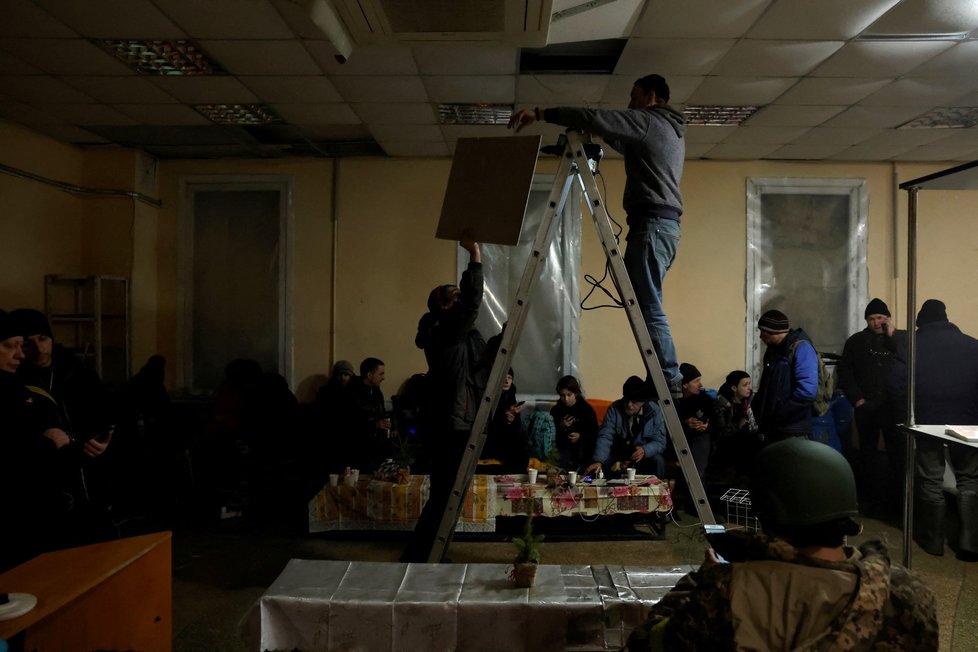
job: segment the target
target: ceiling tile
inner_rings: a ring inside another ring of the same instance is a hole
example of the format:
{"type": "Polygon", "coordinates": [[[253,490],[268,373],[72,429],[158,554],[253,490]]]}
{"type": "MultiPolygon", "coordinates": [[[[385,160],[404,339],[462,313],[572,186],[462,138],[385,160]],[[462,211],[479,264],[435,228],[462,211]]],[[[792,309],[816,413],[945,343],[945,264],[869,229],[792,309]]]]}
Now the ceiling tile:
{"type": "Polygon", "coordinates": [[[74,31],[30,0],[3,0],[0,4],[0,37],[63,38],[70,38],[79,36],[74,31]]]}
{"type": "Polygon", "coordinates": [[[652,0],[647,3],[644,13],[639,19],[633,32],[633,36],[653,37],[732,38],[739,38],[747,31],[770,4],[770,0],[738,0],[734,2],[711,0],[684,0],[680,3],[673,0],[652,0]]]}
{"type": "Polygon", "coordinates": [[[265,102],[284,103],[329,103],[342,101],[342,97],[326,76],[267,76],[243,77],[239,78],[242,83],[253,91],[258,98],[265,102]]]}
{"type": "Polygon", "coordinates": [[[77,76],[62,77],[63,82],[72,86],[96,99],[100,102],[109,104],[122,103],[149,103],[170,104],[178,101],[142,76],[112,77],[77,76]]]}
{"type": "Polygon", "coordinates": [[[712,74],[723,75],[728,74],[735,75],[746,70],[757,76],[800,76],[806,74],[844,45],[843,41],[824,41],[814,42],[759,40],[742,40],[726,53],[712,70],[712,74]]]}
{"type": "Polygon", "coordinates": [[[793,144],[785,145],[768,154],[766,158],[773,159],[810,160],[819,160],[827,158],[839,152],[846,147],[845,145],[821,144],[809,144],[805,145],[793,144]]]}
{"type": "Polygon", "coordinates": [[[904,0],[869,27],[866,32],[877,34],[953,33],[958,32],[969,32],[978,28],[978,5],[972,0],[904,0]]]}
{"type": "Polygon", "coordinates": [[[772,39],[847,40],[854,37],[900,0],[819,0],[815,2],[808,0],[779,0],[771,5],[760,19],[747,33],[747,38],[772,39]]]}
{"type": "Polygon", "coordinates": [[[847,44],[826,62],[813,71],[812,75],[818,77],[894,77],[903,75],[943,51],[951,47],[954,43],[947,41],[935,42],[913,41],[855,41],[847,44]]]}
{"type": "Polygon", "coordinates": [[[975,130],[972,128],[968,130],[955,129],[946,131],[950,132],[947,136],[933,142],[923,145],[901,155],[901,160],[973,160],[978,159],[978,138],[962,137],[962,132],[975,130]]]}
{"type": "Polygon", "coordinates": [[[829,157],[832,160],[871,161],[887,160],[914,148],[891,144],[884,144],[872,146],[868,146],[864,144],[858,144],[843,150],[829,157]]]}
{"type": "Polygon", "coordinates": [[[441,128],[447,142],[452,142],[460,138],[504,137],[513,133],[502,125],[443,125],[441,128]]]}
{"type": "Polygon", "coordinates": [[[761,159],[775,150],[779,149],[780,145],[772,144],[763,145],[757,144],[718,144],[711,149],[707,154],[707,158],[712,159],[751,160],[761,159]]]}
{"type": "Polygon", "coordinates": [[[200,42],[201,47],[227,71],[236,75],[321,75],[321,70],[299,41],[294,40],[205,40],[200,42]]]}
{"type": "Polygon", "coordinates": [[[344,99],[349,102],[390,102],[393,108],[395,103],[404,102],[428,102],[428,96],[420,77],[412,76],[366,76],[364,77],[336,77],[331,80],[344,99]]]}
{"type": "Polygon", "coordinates": [[[0,92],[9,97],[31,104],[43,104],[49,102],[74,103],[93,103],[94,99],[55,78],[46,76],[5,76],[0,78],[0,92]]]}
{"type": "Polygon", "coordinates": [[[186,34],[153,5],[149,0],[99,0],[95,6],[91,0],[36,0],[48,12],[79,33],[88,38],[166,39],[171,38],[185,38],[186,34]]]}
{"type": "Polygon", "coordinates": [[[173,125],[196,126],[213,124],[208,119],[190,107],[180,104],[115,104],[114,108],[142,124],[151,125],[173,125]]]}
{"type": "Polygon", "coordinates": [[[772,102],[794,83],[795,79],[787,78],[720,77],[708,77],[688,99],[688,103],[693,104],[709,105],[714,104],[747,106],[752,105],[758,106],[772,102]]]}
{"type": "Polygon", "coordinates": [[[259,99],[237,79],[233,77],[223,76],[187,76],[185,77],[152,77],[148,78],[152,83],[180,101],[190,104],[223,103],[256,103],[259,99]]]}
{"type": "Polygon", "coordinates": [[[782,145],[790,142],[807,131],[807,127],[764,127],[742,126],[738,128],[723,141],[724,144],[749,144],[764,145],[769,144],[782,145]]]}
{"type": "Polygon", "coordinates": [[[689,143],[697,144],[702,143],[713,144],[720,143],[736,131],[737,127],[728,127],[697,125],[691,125],[686,128],[685,140],[689,143]]]}
{"type": "Polygon", "coordinates": [[[97,46],[83,39],[0,39],[0,50],[4,50],[48,73],[62,75],[136,75],[134,71],[97,46]]]}
{"type": "Polygon", "coordinates": [[[661,74],[667,78],[671,75],[702,75],[710,73],[721,58],[735,44],[734,40],[715,39],[709,40],[662,38],[651,39],[631,38],[625,47],[614,71],[615,75],[628,75],[641,76],[652,73],[661,74]]]}
{"type": "Polygon", "coordinates": [[[891,79],[807,78],[802,80],[775,100],[777,104],[799,105],[847,105],[855,103],[888,84],[891,79]]]}
{"type": "Polygon", "coordinates": [[[935,77],[952,77],[963,80],[972,78],[975,73],[975,63],[978,59],[978,41],[972,40],[960,42],[909,72],[909,76],[914,77],[922,76],[935,77]]]}
{"type": "Polygon", "coordinates": [[[356,46],[345,63],[340,63],[335,59],[336,49],[327,41],[307,41],[305,44],[310,53],[325,73],[331,76],[398,75],[418,75],[418,68],[410,48],[402,46],[356,46]]]}
{"type": "Polygon", "coordinates": [[[293,38],[294,34],[272,4],[266,0],[208,0],[201,2],[188,2],[184,0],[153,0],[157,5],[193,37],[199,39],[286,39],[293,38]]]}
{"type": "Polygon", "coordinates": [[[422,75],[512,75],[518,71],[518,47],[507,45],[462,44],[446,44],[440,45],[431,45],[415,46],[413,50],[418,69],[422,75]]]}
{"type": "MultiPolygon", "coordinates": [[[[618,108],[625,108],[629,102],[631,89],[635,81],[642,75],[613,75],[608,78],[606,89],[601,103],[614,105],[618,108]]],[[[665,78],[670,89],[670,98],[669,103],[675,106],[686,102],[688,98],[702,83],[705,77],[701,76],[690,76],[670,75],[665,78]]]]}
{"type": "Polygon", "coordinates": [[[328,125],[318,124],[297,124],[292,126],[299,130],[305,138],[312,140],[347,140],[362,139],[360,140],[373,139],[370,131],[365,125],[359,124],[334,124],[328,125]]]}
{"type": "Polygon", "coordinates": [[[427,103],[400,103],[393,107],[390,103],[359,103],[353,105],[353,109],[364,123],[372,125],[437,124],[436,115],[432,105],[427,103]]]}
{"type": "Polygon", "coordinates": [[[767,126],[771,127],[796,126],[805,126],[812,127],[820,124],[847,108],[843,105],[831,106],[794,106],[774,104],[762,108],[744,123],[750,126],[767,126]]]}
{"type": "Polygon", "coordinates": [[[443,142],[427,142],[423,143],[415,142],[393,141],[385,141],[379,143],[384,150],[389,156],[408,157],[444,157],[449,155],[449,147],[443,142]]]}
{"type": "Polygon", "coordinates": [[[885,129],[859,144],[870,147],[881,146],[901,146],[908,149],[932,143],[948,136],[948,129],[885,129]]]}
{"type": "Polygon", "coordinates": [[[41,71],[33,67],[21,60],[7,53],[0,51],[0,75],[32,75],[41,74],[41,71]]]}
{"type": "Polygon", "coordinates": [[[135,125],[137,122],[109,106],[102,104],[63,104],[49,103],[44,106],[45,110],[68,123],[80,126],[99,125],[114,125],[118,126],[135,125]]]}
{"type": "Polygon", "coordinates": [[[800,145],[815,145],[819,144],[848,146],[860,143],[882,130],[867,128],[843,128],[817,127],[810,130],[795,140],[794,143],[800,145]]]}
{"type": "Polygon", "coordinates": [[[572,104],[580,106],[602,101],[608,81],[608,76],[600,75],[525,75],[518,76],[516,96],[518,104],[537,104],[551,106],[572,104]]]}
{"type": "Polygon", "coordinates": [[[345,124],[359,124],[360,120],[348,105],[340,103],[322,104],[314,104],[276,103],[271,106],[283,119],[294,124],[318,124],[322,125],[345,124]]]}
{"type": "Polygon", "coordinates": [[[369,129],[377,142],[400,141],[406,142],[429,141],[436,141],[440,142],[444,139],[441,129],[438,125],[373,125],[369,129]]]}
{"type": "Polygon", "coordinates": [[[448,76],[426,77],[421,78],[432,102],[456,102],[460,103],[469,102],[513,104],[515,100],[515,75],[504,76],[448,76]]]}
{"type": "Polygon", "coordinates": [[[854,106],[822,124],[826,127],[866,127],[880,129],[893,128],[910,120],[925,112],[919,107],[869,107],[854,106]]]}
{"type": "Polygon", "coordinates": [[[713,148],[716,145],[712,143],[706,143],[698,144],[688,143],[686,147],[685,156],[686,160],[691,159],[700,158],[706,155],[709,150],[713,148]]]}
{"type": "Polygon", "coordinates": [[[190,145],[199,146],[225,144],[232,144],[240,147],[242,143],[253,143],[254,141],[244,129],[235,127],[214,125],[205,126],[115,126],[93,127],[92,131],[115,142],[133,145],[190,145]]]}
{"type": "Polygon", "coordinates": [[[895,81],[859,102],[859,106],[914,106],[921,107],[948,106],[952,104],[955,99],[964,96],[969,90],[978,88],[978,77],[972,75],[966,84],[955,81],[932,80],[919,78],[908,78],[895,81]]]}

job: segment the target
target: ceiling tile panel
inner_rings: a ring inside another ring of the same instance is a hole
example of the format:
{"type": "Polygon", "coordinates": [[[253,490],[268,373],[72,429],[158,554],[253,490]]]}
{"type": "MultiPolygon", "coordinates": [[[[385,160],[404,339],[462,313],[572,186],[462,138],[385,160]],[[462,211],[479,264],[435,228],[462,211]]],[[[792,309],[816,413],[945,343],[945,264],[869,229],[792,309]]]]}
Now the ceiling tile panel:
{"type": "Polygon", "coordinates": [[[893,6],[897,4],[899,0],[805,0],[779,0],[772,4],[760,19],[747,33],[747,38],[771,39],[847,40],[856,36],[893,6]]]}
{"type": "Polygon", "coordinates": [[[877,34],[953,33],[960,32],[969,32],[978,28],[978,5],[972,0],[904,0],[869,27],[866,32],[877,34]]]}
{"type": "Polygon", "coordinates": [[[421,75],[512,75],[518,71],[518,52],[516,48],[506,45],[453,44],[417,46],[413,48],[414,56],[421,75]]]}
{"type": "Polygon", "coordinates": [[[770,103],[796,82],[791,78],[717,77],[708,77],[703,82],[689,98],[687,102],[691,104],[740,105],[761,105],[770,103]]]}
{"type": "Polygon", "coordinates": [[[5,76],[0,78],[0,93],[11,98],[32,104],[43,104],[48,102],[71,103],[94,103],[94,99],[55,78],[46,76],[5,76]]]}
{"type": "Polygon", "coordinates": [[[353,109],[364,123],[371,125],[394,125],[437,124],[436,114],[432,105],[427,103],[400,103],[393,107],[390,103],[359,103],[352,105],[353,109]]]}
{"type": "Polygon", "coordinates": [[[42,71],[5,52],[0,51],[0,75],[31,75],[42,74],[42,71]]]}
{"type": "Polygon", "coordinates": [[[211,121],[190,107],[180,104],[117,104],[113,107],[120,112],[130,117],[140,124],[152,125],[194,126],[211,125],[211,121]]]}
{"type": "Polygon", "coordinates": [[[770,153],[780,148],[780,146],[775,144],[759,145],[761,144],[718,144],[711,149],[708,153],[707,158],[712,159],[747,160],[753,160],[765,158],[770,153]]]}
{"type": "Polygon", "coordinates": [[[691,125],[687,127],[685,138],[688,143],[701,143],[714,144],[722,142],[736,131],[737,127],[728,127],[697,125],[691,125]]]}
{"type": "MultiPolygon", "coordinates": [[[[536,104],[554,106],[564,102],[569,97],[574,97],[578,105],[587,105],[602,101],[609,77],[600,75],[526,75],[518,76],[516,96],[518,104],[536,104]]],[[[627,93],[622,101],[626,102],[628,97],[627,93]]]]}
{"type": "Polygon", "coordinates": [[[203,49],[232,75],[316,75],[321,73],[320,68],[298,40],[205,40],[200,42],[203,49]]]}
{"type": "Polygon", "coordinates": [[[307,41],[305,44],[310,53],[325,73],[331,76],[398,75],[418,75],[418,68],[411,49],[403,46],[356,46],[346,62],[341,64],[334,58],[337,52],[329,41],[307,41]]]}
{"type": "Polygon", "coordinates": [[[38,3],[54,16],[83,36],[89,38],[107,38],[154,39],[185,38],[186,34],[170,20],[149,0],[97,0],[96,4],[89,0],[37,0],[38,3]]]}
{"type": "Polygon", "coordinates": [[[942,139],[948,136],[948,129],[888,129],[880,132],[867,139],[859,144],[870,147],[879,146],[901,146],[909,148],[922,146],[942,139]]]}
{"type": "Polygon", "coordinates": [[[76,32],[47,12],[31,0],[3,0],[0,4],[0,37],[62,38],[70,38],[79,36],[76,32]]]}
{"type": "Polygon", "coordinates": [[[271,76],[241,77],[240,81],[255,93],[259,99],[266,102],[283,103],[329,103],[342,101],[342,97],[326,76],[271,76]]]}
{"type": "Polygon", "coordinates": [[[100,102],[109,104],[122,103],[145,103],[169,104],[177,103],[179,101],[168,94],[152,83],[144,76],[120,77],[69,76],[62,78],[63,82],[91,96],[100,102]]]}
{"type": "Polygon", "coordinates": [[[940,139],[913,149],[901,156],[901,160],[916,160],[927,161],[946,160],[950,161],[957,160],[978,160],[978,138],[962,137],[961,132],[975,130],[973,128],[968,130],[947,130],[949,134],[940,139]]]}
{"type": "MultiPolygon", "coordinates": [[[[460,138],[504,137],[513,133],[501,125],[443,125],[441,128],[446,141],[452,142],[460,138]]],[[[547,142],[545,138],[543,142],[547,142]]]]}
{"type": "Polygon", "coordinates": [[[758,40],[744,40],[739,42],[713,67],[712,74],[724,75],[729,74],[736,75],[745,70],[749,70],[753,76],[803,76],[824,61],[845,44],[841,41],[825,41],[813,42],[758,40]]]}
{"type": "Polygon", "coordinates": [[[134,71],[91,42],[81,39],[0,39],[0,50],[6,51],[40,69],[47,73],[61,75],[136,75],[134,71]]]}
{"type": "Polygon", "coordinates": [[[194,77],[155,77],[149,78],[152,83],[180,101],[190,104],[223,103],[256,103],[259,99],[236,78],[224,76],[196,76],[194,77]]]}
{"type": "Polygon", "coordinates": [[[443,137],[441,129],[438,125],[374,125],[369,128],[377,142],[400,141],[408,142],[429,141],[441,141],[443,137]]]}
{"type": "Polygon", "coordinates": [[[826,62],[813,71],[812,75],[819,77],[895,77],[903,75],[952,46],[953,42],[946,41],[934,42],[908,41],[891,42],[885,41],[855,41],[847,44],[826,62]]]}
{"type": "Polygon", "coordinates": [[[652,0],[648,3],[633,32],[633,36],[652,37],[731,38],[738,38],[744,35],[758,19],[769,5],[771,0],[738,0],[734,2],[723,0],[684,0],[680,3],[673,0],[652,0]]]}
{"type": "Polygon", "coordinates": [[[194,2],[188,2],[184,0],[154,0],[155,4],[193,37],[199,39],[284,39],[293,38],[294,34],[273,5],[266,0],[209,0],[194,2]]]}
{"type": "Polygon", "coordinates": [[[760,145],[773,144],[780,145],[788,143],[808,130],[806,127],[764,127],[742,126],[738,128],[723,141],[724,144],[755,144],[760,145]]]}
{"type": "Polygon", "coordinates": [[[845,128],[815,127],[793,141],[799,145],[814,145],[818,144],[850,146],[865,141],[882,130],[867,128],[845,128]]]}
{"type": "Polygon", "coordinates": [[[694,159],[703,157],[707,154],[709,150],[713,148],[716,145],[712,143],[704,143],[700,144],[688,143],[686,147],[686,159],[694,159]]]}
{"type": "Polygon", "coordinates": [[[978,75],[972,75],[965,83],[952,81],[930,80],[919,78],[910,78],[897,80],[859,102],[859,106],[913,106],[930,108],[936,106],[947,106],[952,104],[954,100],[967,94],[968,90],[978,88],[978,75]]]}
{"type": "Polygon", "coordinates": [[[863,144],[858,144],[843,150],[829,157],[829,159],[834,160],[865,161],[874,161],[887,160],[913,149],[914,148],[892,144],[886,144],[871,146],[863,144]]]}
{"type": "Polygon", "coordinates": [[[137,124],[137,122],[109,106],[102,104],[52,104],[44,105],[45,110],[68,123],[80,126],[109,125],[115,125],[120,126],[137,124]]]}
{"type": "Polygon", "coordinates": [[[847,146],[843,145],[823,144],[810,144],[804,145],[792,144],[790,145],[784,145],[766,156],[770,159],[807,160],[821,160],[829,157],[839,152],[847,146]]]}
{"type": "Polygon", "coordinates": [[[890,83],[891,79],[887,78],[883,79],[876,78],[868,79],[826,78],[807,78],[800,81],[777,99],[775,103],[793,105],[847,105],[855,103],[890,83]]]}
{"type": "Polygon", "coordinates": [[[759,126],[778,127],[793,126],[805,126],[812,127],[820,124],[847,108],[845,105],[827,106],[794,106],[773,104],[763,107],[743,124],[754,127],[759,126]]]}
{"type": "Polygon", "coordinates": [[[871,107],[854,106],[822,124],[826,127],[864,127],[880,129],[893,128],[910,120],[925,112],[919,107],[871,107]]]}
{"type": "Polygon", "coordinates": [[[360,120],[348,105],[340,103],[322,104],[305,104],[282,103],[272,105],[273,109],[284,119],[288,122],[296,124],[322,125],[345,124],[359,124],[360,120]]]}
{"type": "Polygon", "coordinates": [[[317,124],[298,124],[294,126],[301,131],[304,137],[313,140],[350,140],[359,139],[364,140],[372,138],[370,131],[365,125],[359,124],[337,124],[327,125],[317,124]]]}
{"type": "Polygon", "coordinates": [[[412,76],[368,76],[366,77],[337,77],[332,79],[333,83],[347,102],[387,102],[391,104],[393,111],[396,104],[402,102],[425,102],[430,100],[420,77],[412,76]]]}
{"type": "Polygon", "coordinates": [[[380,145],[389,156],[406,157],[445,157],[449,155],[449,147],[442,141],[422,143],[401,141],[381,141],[380,145]]]}
{"type": "Polygon", "coordinates": [[[512,104],[515,100],[515,75],[507,76],[450,76],[422,77],[423,82],[429,97],[434,102],[456,102],[460,103],[469,102],[502,103],[512,104]]]}
{"type": "Polygon", "coordinates": [[[649,39],[640,39],[632,38],[625,47],[614,71],[615,75],[627,75],[642,76],[653,72],[664,76],[668,79],[669,75],[702,75],[710,73],[719,60],[733,47],[736,41],[720,39],[706,40],[665,38],[649,39]]]}
{"type": "Polygon", "coordinates": [[[924,76],[929,77],[952,77],[956,79],[964,80],[974,77],[976,65],[978,61],[978,41],[972,40],[960,42],[909,72],[909,76],[914,77],[924,76]]]}

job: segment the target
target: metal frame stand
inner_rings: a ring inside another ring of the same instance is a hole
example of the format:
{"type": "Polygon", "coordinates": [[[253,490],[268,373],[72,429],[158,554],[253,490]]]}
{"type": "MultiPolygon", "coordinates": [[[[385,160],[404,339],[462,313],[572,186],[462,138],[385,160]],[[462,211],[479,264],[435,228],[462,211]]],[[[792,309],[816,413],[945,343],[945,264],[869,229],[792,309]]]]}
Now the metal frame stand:
{"type": "Polygon", "coordinates": [[[547,213],[542,220],[516,294],[514,304],[508,315],[508,323],[468,440],[449,500],[438,527],[436,540],[428,556],[428,563],[438,563],[444,558],[486,439],[486,429],[498,402],[504,378],[511,365],[511,359],[524,325],[533,285],[538,280],[558,221],[575,180],[579,182],[611,269],[612,277],[617,287],[647,371],[654,384],[665,419],[668,433],[673,443],[700,520],[705,525],[715,525],[716,521],[695,466],[686,438],[639,305],[636,300],[608,214],[599,192],[579,133],[567,132],[561,160],[547,204],[547,213]]]}

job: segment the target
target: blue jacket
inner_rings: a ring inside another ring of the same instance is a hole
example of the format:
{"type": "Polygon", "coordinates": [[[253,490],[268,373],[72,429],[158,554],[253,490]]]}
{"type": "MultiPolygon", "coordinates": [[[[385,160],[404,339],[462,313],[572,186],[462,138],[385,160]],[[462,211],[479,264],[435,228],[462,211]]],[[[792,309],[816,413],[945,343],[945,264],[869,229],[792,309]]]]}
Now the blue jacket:
{"type": "Polygon", "coordinates": [[[662,454],[666,447],[667,436],[664,418],[657,404],[650,402],[645,403],[641,409],[641,431],[629,447],[628,436],[628,417],[625,412],[623,399],[618,399],[608,409],[598,433],[592,461],[606,464],[619,460],[613,459],[613,453],[626,448],[630,450],[641,446],[647,458],[662,454]]]}
{"type": "Polygon", "coordinates": [[[758,419],[760,432],[766,435],[801,435],[812,432],[812,405],[818,389],[818,357],[810,338],[801,328],[789,332],[780,345],[767,348],[759,389],[753,403],[754,412],[758,419]],[[792,347],[797,342],[792,364],[788,363],[792,347]]]}

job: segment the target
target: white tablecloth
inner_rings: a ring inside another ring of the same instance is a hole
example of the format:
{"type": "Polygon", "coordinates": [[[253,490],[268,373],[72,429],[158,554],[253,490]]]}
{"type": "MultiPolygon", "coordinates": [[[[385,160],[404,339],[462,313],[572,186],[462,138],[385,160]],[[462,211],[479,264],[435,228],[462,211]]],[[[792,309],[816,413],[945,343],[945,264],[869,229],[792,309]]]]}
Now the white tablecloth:
{"type": "Polygon", "coordinates": [[[510,564],[417,564],[292,560],[241,622],[245,637],[251,650],[311,650],[388,652],[448,651],[481,652],[543,652],[553,650],[604,650],[620,648],[648,611],[692,567],[540,566],[533,589],[516,589],[509,578],[510,564]]]}

